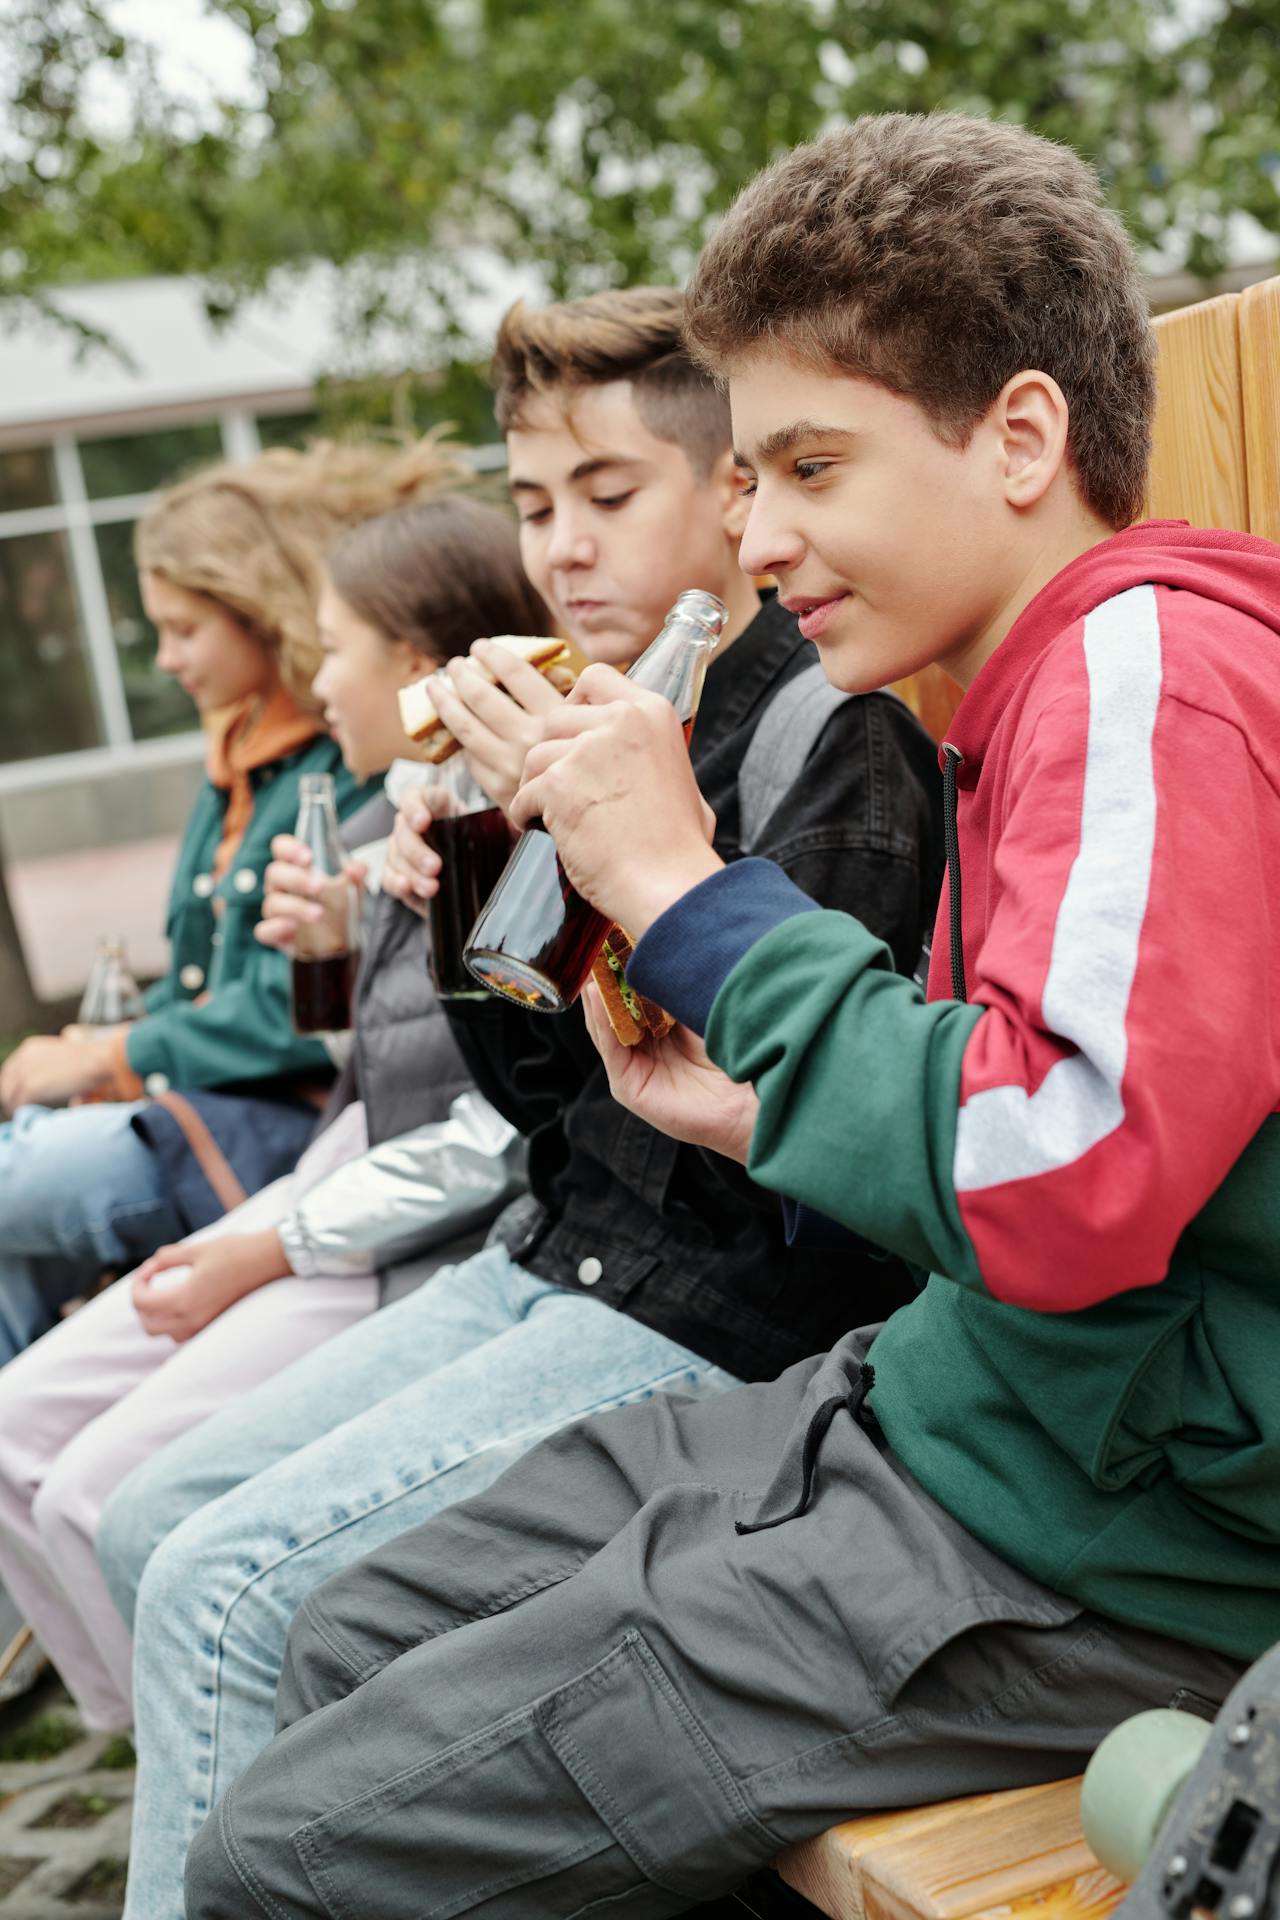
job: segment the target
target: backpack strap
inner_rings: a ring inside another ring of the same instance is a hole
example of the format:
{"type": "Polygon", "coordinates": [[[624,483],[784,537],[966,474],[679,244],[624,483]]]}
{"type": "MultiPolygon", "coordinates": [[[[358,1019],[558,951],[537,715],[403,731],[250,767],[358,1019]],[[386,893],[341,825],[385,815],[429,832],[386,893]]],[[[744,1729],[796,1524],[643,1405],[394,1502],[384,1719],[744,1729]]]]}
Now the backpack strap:
{"type": "Polygon", "coordinates": [[[789,680],[772,699],[756,727],[739,767],[740,846],[743,857],[753,853],[772,817],[804,769],[812,751],[834,711],[850,696],[833,687],[816,661],[789,680]]]}

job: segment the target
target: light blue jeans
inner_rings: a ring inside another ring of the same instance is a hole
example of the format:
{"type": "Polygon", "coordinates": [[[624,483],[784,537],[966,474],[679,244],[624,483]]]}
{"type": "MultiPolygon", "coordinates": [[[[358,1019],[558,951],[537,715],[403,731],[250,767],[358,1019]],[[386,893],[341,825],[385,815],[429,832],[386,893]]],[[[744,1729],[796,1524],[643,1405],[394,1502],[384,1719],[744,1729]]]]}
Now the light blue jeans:
{"type": "Polygon", "coordinates": [[[0,1127],[0,1366],[25,1349],[56,1323],[62,1306],[95,1281],[103,1269],[131,1267],[183,1231],[152,1153],[129,1124],[142,1103],[105,1103],[65,1109],[25,1106],[0,1127]]]}
{"type": "Polygon", "coordinates": [[[550,1432],[590,1413],[669,1390],[700,1394],[728,1389],[736,1380],[663,1336],[590,1297],[549,1286],[493,1247],[435,1275],[424,1287],[338,1337],[174,1443],[125,1479],[104,1510],[96,1544],[107,1583],[127,1619],[133,1613],[135,1722],[139,1760],[125,1920],[182,1920],[184,1855],[211,1806],[272,1737],[274,1696],[291,1618],[304,1597],[330,1575],[451,1504],[486,1489],[505,1468],[550,1432]]]}

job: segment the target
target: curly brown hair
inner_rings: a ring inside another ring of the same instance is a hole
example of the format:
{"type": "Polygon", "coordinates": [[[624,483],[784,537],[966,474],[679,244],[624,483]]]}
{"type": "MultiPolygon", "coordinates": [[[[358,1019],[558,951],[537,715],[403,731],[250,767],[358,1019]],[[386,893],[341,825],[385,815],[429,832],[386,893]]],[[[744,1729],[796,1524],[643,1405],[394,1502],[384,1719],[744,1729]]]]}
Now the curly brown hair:
{"type": "Polygon", "coordinates": [[[962,447],[1010,377],[1035,368],[1055,378],[1070,408],[1068,455],[1081,497],[1107,524],[1123,527],[1142,510],[1155,394],[1155,345],[1131,244],[1118,217],[1105,208],[1096,174],[1073,152],[1014,125],[946,113],[923,116],[897,113],[865,117],[789,153],[749,183],[701,254],[686,300],[686,339],[701,362],[717,374],[763,347],[870,379],[918,404],[943,442],[962,447]]]}
{"type": "Polygon", "coordinates": [[[524,410],[530,397],[554,395],[571,404],[573,390],[620,380],[630,380],[637,412],[654,436],[681,446],[697,476],[704,479],[732,443],[728,402],[714,379],[690,358],[683,339],[684,296],[674,288],[643,287],[608,291],[536,309],[518,301],[502,320],[491,366],[497,423],[504,434],[525,424],[524,410]]]}
{"type": "Polygon", "coordinates": [[[302,450],[273,449],[245,462],[222,462],[197,472],[161,493],[136,524],[134,545],[136,565],[225,606],[278,660],[281,680],[300,707],[315,710],[311,684],[321,660],[315,617],[326,551],[342,530],[372,516],[461,483],[468,476],[455,451],[429,435],[411,446],[319,441],[302,450]]]}

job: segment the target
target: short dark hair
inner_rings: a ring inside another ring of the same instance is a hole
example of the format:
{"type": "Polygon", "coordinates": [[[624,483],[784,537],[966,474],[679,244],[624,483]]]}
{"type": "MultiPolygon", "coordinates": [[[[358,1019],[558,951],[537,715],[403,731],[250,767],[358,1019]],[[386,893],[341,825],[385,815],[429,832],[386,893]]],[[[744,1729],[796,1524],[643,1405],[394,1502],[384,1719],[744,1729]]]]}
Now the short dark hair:
{"type": "Polygon", "coordinates": [[[654,436],[681,446],[697,475],[704,478],[732,443],[728,404],[715,379],[691,358],[683,339],[684,297],[677,289],[648,287],[608,291],[536,309],[518,301],[503,318],[491,367],[497,422],[503,434],[523,424],[523,410],[531,396],[559,395],[570,401],[574,390],[619,380],[630,380],[638,413],[654,436]]]}
{"type": "Polygon", "coordinates": [[[918,404],[942,441],[962,446],[1008,380],[1022,368],[1037,368],[1056,379],[1070,407],[1068,455],[1082,499],[1110,526],[1125,526],[1142,511],[1155,395],[1155,343],[1133,250],[1119,218],[1104,206],[1097,176],[1074,152],[1014,125],[946,113],[919,115],[867,116],[789,153],[748,184],[702,253],[686,300],[686,338],[701,361],[715,372],[765,346],[872,380],[918,404]]]}
{"type": "Polygon", "coordinates": [[[554,631],[551,615],[526,577],[520,561],[517,532],[508,514],[475,500],[454,495],[404,507],[363,522],[340,538],[327,557],[328,573],[336,591],[358,617],[389,640],[403,639],[419,652],[439,660],[465,653],[476,638],[505,633],[544,634],[554,631]]]}

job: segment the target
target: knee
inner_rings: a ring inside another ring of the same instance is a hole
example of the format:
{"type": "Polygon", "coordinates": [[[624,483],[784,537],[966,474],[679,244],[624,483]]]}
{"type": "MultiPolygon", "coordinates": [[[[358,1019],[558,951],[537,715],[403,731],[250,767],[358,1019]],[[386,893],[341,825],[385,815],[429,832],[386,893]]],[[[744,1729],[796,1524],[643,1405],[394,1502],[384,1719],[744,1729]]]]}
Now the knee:
{"type": "Polygon", "coordinates": [[[327,1909],[317,1901],[289,1840],[297,1818],[282,1792],[270,1748],[228,1790],[204,1824],[188,1851],[185,1870],[184,1903],[185,1920],[249,1920],[249,1916],[272,1916],[272,1920],[325,1920],[327,1909]]]}
{"type": "Polygon", "coordinates": [[[157,1523],[156,1503],[148,1497],[146,1469],[140,1469],[127,1476],[107,1499],[98,1523],[96,1549],[103,1578],[114,1603],[128,1627],[132,1627],[144,1573],[159,1546],[164,1542],[168,1529],[157,1523]]]}
{"type": "Polygon", "coordinates": [[[241,1874],[237,1858],[239,1851],[231,1846],[229,1830],[224,1828],[224,1814],[229,1815],[229,1794],[208,1817],[188,1851],[184,1879],[184,1910],[187,1920],[243,1920],[247,1914],[262,1911],[241,1874]]]}
{"type": "Polygon", "coordinates": [[[31,1517],[33,1526],[47,1559],[56,1567],[86,1534],[84,1515],[84,1495],[77,1466],[70,1449],[64,1449],[49,1468],[31,1501],[31,1517]]]}
{"type": "Polygon", "coordinates": [[[350,1693],[359,1683],[360,1675],[344,1650],[331,1620],[326,1615],[324,1600],[327,1589],[342,1581],[342,1574],[327,1582],[304,1600],[290,1624],[276,1699],[276,1727],[278,1732],[350,1693]]]}
{"type": "Polygon", "coordinates": [[[0,1523],[29,1511],[45,1477],[47,1462],[41,1449],[32,1443],[40,1408],[40,1396],[26,1391],[25,1380],[28,1369],[23,1363],[27,1356],[20,1355],[0,1369],[0,1523]]]}
{"type": "Polygon", "coordinates": [[[180,1536],[170,1535],[151,1555],[142,1571],[136,1592],[136,1604],[130,1624],[137,1647],[160,1647],[189,1646],[197,1624],[194,1616],[199,1585],[180,1536]]]}

